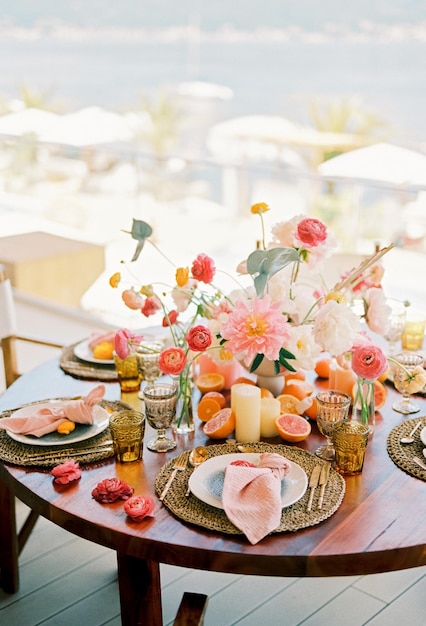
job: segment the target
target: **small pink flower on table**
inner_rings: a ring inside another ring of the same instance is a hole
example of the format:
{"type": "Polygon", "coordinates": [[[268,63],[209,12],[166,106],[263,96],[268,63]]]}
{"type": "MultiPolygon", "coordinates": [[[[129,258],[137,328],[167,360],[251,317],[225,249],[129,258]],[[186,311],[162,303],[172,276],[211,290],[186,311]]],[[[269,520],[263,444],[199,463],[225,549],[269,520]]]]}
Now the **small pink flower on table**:
{"type": "Polygon", "coordinates": [[[153,517],[155,506],[154,500],[152,498],[139,495],[130,498],[126,501],[124,505],[124,509],[126,513],[132,520],[137,522],[141,521],[146,517],[153,517]]]}
{"type": "Polygon", "coordinates": [[[65,485],[71,482],[76,481],[80,479],[82,474],[78,464],[74,461],[70,460],[58,465],[51,470],[51,475],[54,476],[54,483],[62,485],[65,485]]]}
{"type": "Polygon", "coordinates": [[[134,492],[133,488],[123,481],[117,478],[109,478],[101,481],[97,485],[92,491],[92,497],[97,501],[101,503],[112,503],[118,500],[127,500],[134,492]]]}

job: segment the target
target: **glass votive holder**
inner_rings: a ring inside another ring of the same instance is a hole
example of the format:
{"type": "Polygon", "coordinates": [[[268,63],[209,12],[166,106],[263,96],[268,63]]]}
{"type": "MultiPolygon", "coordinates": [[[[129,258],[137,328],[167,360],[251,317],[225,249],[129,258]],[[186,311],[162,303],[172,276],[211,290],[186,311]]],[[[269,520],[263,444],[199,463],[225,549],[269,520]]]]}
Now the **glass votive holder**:
{"type": "Polygon", "coordinates": [[[426,320],[426,315],[419,311],[411,311],[408,309],[407,311],[405,324],[401,339],[402,349],[410,351],[417,351],[422,349],[425,334],[426,320]]]}
{"type": "Polygon", "coordinates": [[[340,422],[334,426],[332,436],[335,453],[336,471],[345,475],[353,475],[361,473],[363,468],[369,433],[369,425],[349,420],[340,422]]]}
{"type": "Polygon", "coordinates": [[[120,463],[133,462],[142,459],[143,453],[143,444],[145,429],[145,418],[143,414],[134,410],[121,410],[113,413],[110,418],[109,425],[114,448],[115,456],[120,463]]]}
{"type": "Polygon", "coordinates": [[[115,367],[117,374],[118,381],[120,385],[121,392],[134,392],[139,391],[141,383],[141,374],[139,370],[137,356],[134,354],[130,355],[124,359],[121,359],[118,355],[114,353],[114,357],[115,367]]]}

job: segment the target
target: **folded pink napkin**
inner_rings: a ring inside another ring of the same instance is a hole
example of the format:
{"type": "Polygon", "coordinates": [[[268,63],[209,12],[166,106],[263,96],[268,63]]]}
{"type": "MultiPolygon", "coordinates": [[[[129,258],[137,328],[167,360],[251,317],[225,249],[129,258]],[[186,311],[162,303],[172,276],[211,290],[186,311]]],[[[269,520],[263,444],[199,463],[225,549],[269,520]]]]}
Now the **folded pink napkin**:
{"type": "Polygon", "coordinates": [[[92,333],[89,339],[88,347],[93,350],[96,346],[104,342],[109,342],[113,343],[116,331],[109,331],[104,333],[96,332],[92,333]]]}
{"type": "Polygon", "coordinates": [[[226,467],[222,499],[223,508],[231,522],[245,534],[251,543],[255,544],[279,526],[281,519],[281,480],[289,473],[291,466],[290,462],[279,454],[271,453],[261,453],[259,465],[255,467],[231,464],[226,467]]]}
{"type": "Polygon", "coordinates": [[[105,393],[105,385],[99,385],[93,389],[89,393],[84,399],[65,402],[59,407],[46,408],[42,408],[30,415],[5,418],[0,419],[0,427],[12,432],[27,435],[31,434],[40,437],[48,433],[55,431],[60,424],[67,420],[77,423],[86,424],[92,424],[94,419],[93,412],[93,407],[101,401],[105,393]]]}

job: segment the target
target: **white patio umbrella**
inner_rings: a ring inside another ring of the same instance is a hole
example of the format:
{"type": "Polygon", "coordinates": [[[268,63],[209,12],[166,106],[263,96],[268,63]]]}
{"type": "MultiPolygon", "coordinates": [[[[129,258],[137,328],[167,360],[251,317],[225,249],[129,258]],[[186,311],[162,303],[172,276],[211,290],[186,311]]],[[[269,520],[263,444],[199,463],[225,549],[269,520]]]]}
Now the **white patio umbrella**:
{"type": "Polygon", "coordinates": [[[0,117],[0,135],[19,137],[28,134],[33,134],[40,137],[46,133],[53,132],[62,117],[49,111],[33,108],[24,108],[24,109],[4,115],[0,117]]]}
{"type": "Polygon", "coordinates": [[[405,185],[420,186],[426,185],[426,155],[421,153],[388,143],[381,142],[345,153],[328,160],[319,165],[318,170],[322,176],[333,179],[337,178],[357,180],[357,182],[372,181],[399,186],[405,185]]]}

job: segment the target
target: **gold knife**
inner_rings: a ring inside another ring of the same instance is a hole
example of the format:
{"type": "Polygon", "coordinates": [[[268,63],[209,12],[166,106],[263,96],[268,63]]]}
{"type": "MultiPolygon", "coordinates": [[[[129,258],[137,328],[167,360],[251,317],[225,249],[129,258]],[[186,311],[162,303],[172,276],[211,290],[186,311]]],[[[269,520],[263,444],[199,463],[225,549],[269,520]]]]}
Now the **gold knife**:
{"type": "Polygon", "coordinates": [[[320,509],[322,508],[323,501],[325,489],[326,485],[328,481],[330,470],[330,463],[326,462],[327,463],[324,463],[322,467],[319,481],[319,485],[321,486],[319,498],[317,508],[320,509]]]}
{"type": "Polygon", "coordinates": [[[309,486],[311,490],[307,507],[307,512],[311,511],[312,507],[312,503],[314,495],[315,490],[318,485],[319,480],[322,466],[321,464],[315,466],[312,472],[310,477],[309,486]]]}

